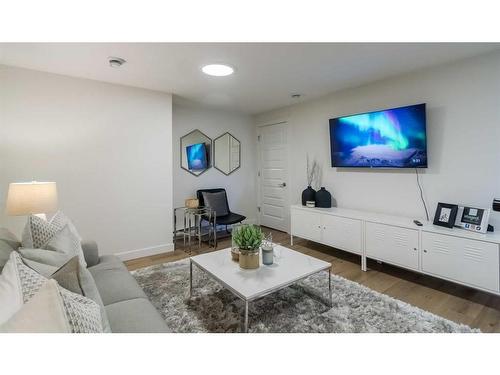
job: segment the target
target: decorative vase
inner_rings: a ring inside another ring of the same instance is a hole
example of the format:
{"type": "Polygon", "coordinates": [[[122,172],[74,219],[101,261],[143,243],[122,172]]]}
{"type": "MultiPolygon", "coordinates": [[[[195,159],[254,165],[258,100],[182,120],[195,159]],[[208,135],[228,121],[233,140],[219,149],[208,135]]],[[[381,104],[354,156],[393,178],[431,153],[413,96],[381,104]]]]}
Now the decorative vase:
{"type": "Polygon", "coordinates": [[[316,192],[316,207],[327,208],[331,208],[331,204],[332,198],[331,194],[324,188],[326,187],[321,187],[321,189],[316,192]]]}
{"type": "Polygon", "coordinates": [[[266,249],[262,248],[262,263],[265,265],[272,265],[273,263],[273,258],[274,252],[272,246],[270,249],[266,249]]]}
{"type": "Polygon", "coordinates": [[[315,201],[316,199],[316,193],[314,189],[310,186],[308,186],[302,193],[302,205],[305,206],[307,201],[315,201]]]}
{"type": "Polygon", "coordinates": [[[259,268],[259,258],[260,260],[258,248],[257,250],[253,251],[247,251],[249,250],[241,251],[240,249],[239,260],[239,264],[240,268],[245,269],[255,269],[259,268]]]}

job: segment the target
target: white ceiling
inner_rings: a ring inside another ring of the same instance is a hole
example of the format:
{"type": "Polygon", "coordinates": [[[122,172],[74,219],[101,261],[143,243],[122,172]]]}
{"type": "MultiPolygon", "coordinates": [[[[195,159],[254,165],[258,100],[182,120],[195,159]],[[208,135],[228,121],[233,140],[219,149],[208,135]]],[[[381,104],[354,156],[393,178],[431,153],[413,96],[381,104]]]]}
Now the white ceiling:
{"type": "Polygon", "coordinates": [[[38,43],[0,43],[0,64],[9,65],[72,76],[168,92],[206,105],[253,114],[295,103],[290,97],[291,92],[304,94],[300,100],[308,100],[338,90],[359,85],[430,66],[449,62],[500,48],[500,44],[439,43],[435,44],[385,43],[380,44],[330,43],[304,44],[292,43],[38,43]],[[226,63],[235,67],[235,74],[227,77],[208,77],[200,71],[201,66],[209,63],[226,63]],[[127,63],[119,69],[109,68],[107,61],[109,56],[117,56],[126,59],[127,63]]]}

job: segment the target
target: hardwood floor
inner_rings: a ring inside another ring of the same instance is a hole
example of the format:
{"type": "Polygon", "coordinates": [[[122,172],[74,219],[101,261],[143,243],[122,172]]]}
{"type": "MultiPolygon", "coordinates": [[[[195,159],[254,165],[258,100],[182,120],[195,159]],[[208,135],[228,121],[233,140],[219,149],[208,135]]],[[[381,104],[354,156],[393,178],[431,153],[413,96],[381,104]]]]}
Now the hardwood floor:
{"type": "MultiPolygon", "coordinates": [[[[332,272],[346,278],[364,285],[370,288],[459,323],[463,323],[486,332],[500,332],[500,297],[442,280],[373,261],[368,261],[369,271],[363,272],[360,268],[360,257],[356,255],[337,250],[327,246],[296,238],[294,240],[294,246],[290,246],[290,236],[285,233],[269,229],[273,234],[273,241],[301,252],[319,258],[332,263],[332,272]]],[[[179,240],[177,250],[173,252],[132,260],[125,263],[130,270],[187,258],[192,255],[214,251],[205,244],[199,249],[194,245],[191,252],[183,249],[179,240]]],[[[219,241],[218,249],[226,248],[231,246],[231,239],[227,238],[219,241]]]]}

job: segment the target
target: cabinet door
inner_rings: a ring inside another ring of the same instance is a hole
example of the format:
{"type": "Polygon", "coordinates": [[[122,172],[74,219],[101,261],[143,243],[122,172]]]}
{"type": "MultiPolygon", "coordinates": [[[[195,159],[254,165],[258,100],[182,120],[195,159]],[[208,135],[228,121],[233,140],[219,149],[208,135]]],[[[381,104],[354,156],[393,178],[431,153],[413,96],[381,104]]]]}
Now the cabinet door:
{"type": "Polygon", "coordinates": [[[418,230],[408,229],[390,225],[366,222],[366,255],[375,259],[412,269],[418,270],[419,266],[418,237],[418,230]]]}
{"type": "Polygon", "coordinates": [[[321,217],[321,223],[323,231],[322,236],[322,243],[339,249],[358,254],[362,254],[362,224],[360,220],[322,214],[321,217]]]}
{"type": "Polygon", "coordinates": [[[497,292],[499,292],[499,249],[497,244],[490,243],[434,233],[422,232],[422,246],[423,250],[422,259],[422,268],[424,272],[473,286],[497,292]]]}
{"type": "Polygon", "coordinates": [[[293,209],[291,213],[291,230],[293,235],[314,241],[319,242],[321,241],[321,233],[320,216],[321,216],[318,212],[293,209]]]}

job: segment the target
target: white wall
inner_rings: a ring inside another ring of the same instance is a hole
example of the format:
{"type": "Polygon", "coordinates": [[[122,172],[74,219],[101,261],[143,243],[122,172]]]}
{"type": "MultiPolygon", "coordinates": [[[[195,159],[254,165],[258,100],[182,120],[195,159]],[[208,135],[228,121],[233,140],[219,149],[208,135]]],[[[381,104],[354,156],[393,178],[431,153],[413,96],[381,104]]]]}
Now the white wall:
{"type": "MultiPolygon", "coordinates": [[[[482,207],[491,207],[492,199],[500,196],[500,53],[496,52],[447,65],[433,68],[359,87],[338,92],[322,98],[256,116],[256,124],[264,124],[286,119],[290,128],[291,147],[293,151],[290,163],[293,167],[290,179],[292,203],[299,203],[301,191],[306,187],[306,153],[316,157],[322,164],[324,186],[333,194],[338,206],[421,218],[425,217],[415,180],[415,170],[400,171],[394,170],[347,170],[332,168],[330,164],[329,135],[328,119],[343,115],[425,102],[427,103],[428,150],[429,168],[422,172],[422,181],[432,220],[435,209],[438,202],[462,203],[482,207]]],[[[494,213],[491,222],[500,230],[500,213],[494,213]]]]}
{"type": "Polygon", "coordinates": [[[256,131],[251,116],[203,107],[187,100],[174,96],[173,105],[173,146],[174,154],[173,159],[174,171],[173,175],[174,183],[174,207],[184,206],[185,199],[189,197],[196,197],[196,189],[221,187],[226,189],[231,210],[246,216],[248,222],[256,222],[256,190],[255,186],[256,164],[256,131]],[[211,138],[212,140],[226,132],[230,133],[241,142],[241,167],[228,176],[212,167],[204,173],[197,177],[180,168],[180,138],[194,129],[198,129],[211,138]]]}
{"type": "MultiPolygon", "coordinates": [[[[83,237],[97,240],[102,253],[130,252],[129,257],[164,251],[171,248],[172,208],[172,97],[168,94],[22,69],[0,66],[0,206],[4,207],[8,184],[17,181],[43,180],[56,181],[58,185],[60,208],[72,218],[83,237]],[[133,252],[139,249],[147,249],[142,252],[133,252]]],[[[6,226],[20,234],[25,221],[24,217],[6,217],[0,207],[0,226],[6,226]]]]}

